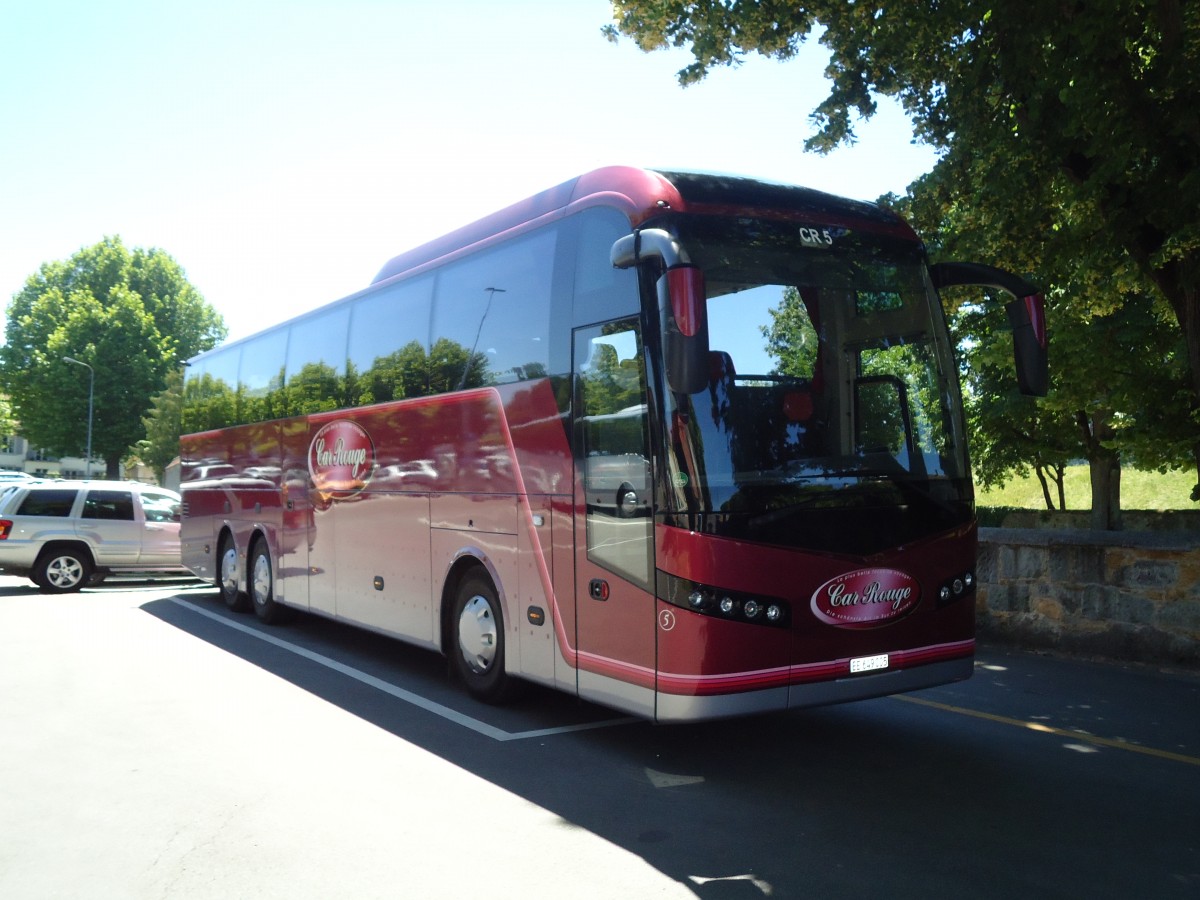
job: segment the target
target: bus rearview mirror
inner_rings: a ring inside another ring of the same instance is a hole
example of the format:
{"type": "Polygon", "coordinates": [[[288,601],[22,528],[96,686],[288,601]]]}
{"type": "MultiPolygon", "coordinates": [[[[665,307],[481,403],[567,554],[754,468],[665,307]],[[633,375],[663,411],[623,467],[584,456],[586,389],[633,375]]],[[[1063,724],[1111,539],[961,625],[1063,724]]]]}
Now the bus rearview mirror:
{"type": "Polygon", "coordinates": [[[1022,394],[1034,396],[1045,396],[1048,391],[1048,354],[1043,294],[1035,293],[1011,301],[1005,305],[1013,331],[1014,355],[1018,385],[1022,394]]]}
{"type": "Polygon", "coordinates": [[[697,393],[707,387],[709,379],[708,353],[709,345],[705,289],[702,269],[689,265],[681,265],[669,269],[659,278],[657,285],[660,325],[664,348],[664,361],[668,385],[672,391],[687,394],[697,393]]]}
{"type": "Polygon", "coordinates": [[[977,263],[947,262],[930,266],[929,271],[935,287],[939,289],[960,285],[976,285],[1003,290],[1015,298],[1005,305],[1013,331],[1014,357],[1019,390],[1025,395],[1044,396],[1048,393],[1048,347],[1043,294],[1033,285],[1017,275],[992,266],[977,263]]]}

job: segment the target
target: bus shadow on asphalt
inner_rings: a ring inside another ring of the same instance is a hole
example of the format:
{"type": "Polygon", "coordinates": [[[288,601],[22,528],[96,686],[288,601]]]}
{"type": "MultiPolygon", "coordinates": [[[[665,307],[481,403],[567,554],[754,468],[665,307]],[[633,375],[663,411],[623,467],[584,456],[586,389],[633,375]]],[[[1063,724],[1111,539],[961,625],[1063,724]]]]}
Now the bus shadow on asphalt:
{"type": "Polygon", "coordinates": [[[452,733],[465,729],[493,740],[504,742],[541,737],[551,733],[593,729],[637,721],[612,710],[542,686],[524,682],[512,702],[498,707],[473,700],[452,675],[446,659],[436,652],[326,618],[299,612],[283,627],[262,625],[254,616],[228,611],[215,589],[151,600],[140,607],[146,612],[175,627],[258,666],[401,737],[424,741],[440,730],[452,733]]]}
{"type": "Polygon", "coordinates": [[[238,657],[554,814],[565,827],[580,828],[624,848],[705,900],[770,896],[858,897],[870,894],[885,879],[902,896],[1012,896],[1033,882],[1090,892],[1136,895],[1138,879],[1171,864],[1164,859],[1111,853],[1112,842],[1155,833],[1168,797],[1177,791],[1178,772],[1159,784],[1146,766],[1105,766],[1107,790],[1095,790],[1097,768],[1106,756],[1065,752],[1039,734],[888,698],[739,719],[661,726],[635,721],[562,693],[532,686],[509,707],[477,704],[449,677],[445,659],[437,653],[322,618],[301,614],[285,627],[269,627],[227,609],[211,587],[146,601],[139,608],[174,628],[238,657]],[[1055,829],[1055,844],[1073,848],[1068,866],[1046,848],[1044,827],[1029,827],[1031,818],[1055,829]],[[1131,808],[1122,799],[1138,791],[1152,798],[1131,808]],[[981,854],[1000,835],[1004,853],[981,854]],[[1027,862],[1015,871],[1007,861],[1015,857],[1027,862]]]}

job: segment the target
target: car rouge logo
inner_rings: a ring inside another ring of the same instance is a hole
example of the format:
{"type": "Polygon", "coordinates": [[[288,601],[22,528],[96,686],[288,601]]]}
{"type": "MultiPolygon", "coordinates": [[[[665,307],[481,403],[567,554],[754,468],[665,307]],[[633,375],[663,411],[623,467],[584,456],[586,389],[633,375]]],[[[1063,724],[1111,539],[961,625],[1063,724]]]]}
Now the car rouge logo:
{"type": "Polygon", "coordinates": [[[337,420],[324,425],[312,439],[308,453],[308,468],[316,493],[327,499],[345,499],[363,490],[373,474],[376,464],[375,448],[369,434],[358,424],[348,420],[337,420]]]}
{"type": "Polygon", "coordinates": [[[916,580],[906,573],[894,569],[870,568],[842,574],[824,583],[812,594],[811,607],[815,615],[823,622],[847,629],[870,628],[888,624],[905,616],[914,610],[920,601],[920,588],[916,580]]]}

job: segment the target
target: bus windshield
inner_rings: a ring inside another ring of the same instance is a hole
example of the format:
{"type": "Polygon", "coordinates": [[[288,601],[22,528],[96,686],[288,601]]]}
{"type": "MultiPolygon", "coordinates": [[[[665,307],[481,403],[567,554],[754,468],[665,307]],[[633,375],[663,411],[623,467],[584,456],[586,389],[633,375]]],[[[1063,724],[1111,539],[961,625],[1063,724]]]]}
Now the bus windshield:
{"type": "Polygon", "coordinates": [[[705,275],[710,348],[708,385],[690,397],[664,390],[668,515],[688,516],[690,528],[742,539],[867,554],[970,521],[972,500],[954,361],[936,294],[930,285],[921,247],[911,243],[841,228],[801,227],[791,223],[693,218],[673,223],[682,245],[705,275]]]}

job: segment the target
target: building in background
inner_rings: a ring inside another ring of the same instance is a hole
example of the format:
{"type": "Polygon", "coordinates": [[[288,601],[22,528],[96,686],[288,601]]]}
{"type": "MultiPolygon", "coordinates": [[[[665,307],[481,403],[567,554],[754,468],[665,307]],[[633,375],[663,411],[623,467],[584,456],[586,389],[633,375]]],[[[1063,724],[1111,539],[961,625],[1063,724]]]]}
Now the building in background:
{"type": "MultiPolygon", "coordinates": [[[[20,471],[40,478],[83,478],[89,475],[85,459],[81,457],[57,457],[43,450],[32,447],[28,440],[19,435],[0,438],[0,469],[20,471]]],[[[122,464],[120,478],[150,482],[155,482],[152,469],[141,465],[129,470],[122,464]]],[[[103,460],[92,459],[89,476],[97,478],[105,478],[105,464],[103,460]]]]}

